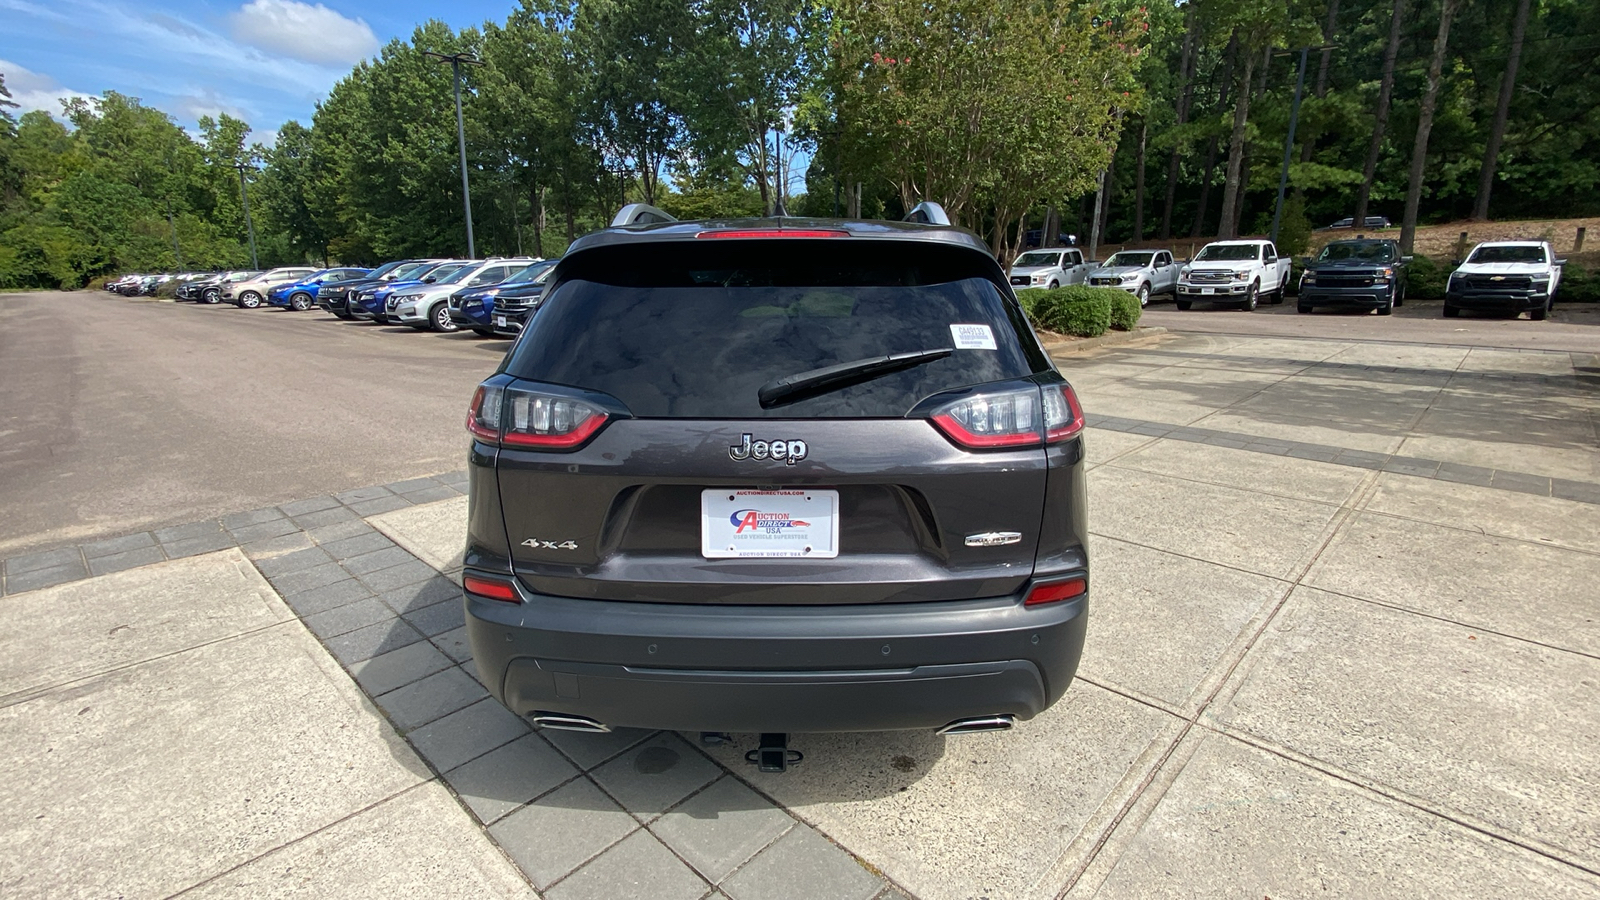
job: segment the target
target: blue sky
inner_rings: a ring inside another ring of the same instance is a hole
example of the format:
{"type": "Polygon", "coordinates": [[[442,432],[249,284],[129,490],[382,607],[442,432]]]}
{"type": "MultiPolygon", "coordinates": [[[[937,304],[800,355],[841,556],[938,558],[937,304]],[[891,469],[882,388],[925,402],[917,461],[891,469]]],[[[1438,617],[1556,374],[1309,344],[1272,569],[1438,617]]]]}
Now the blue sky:
{"type": "Polygon", "coordinates": [[[180,125],[192,130],[199,116],[224,112],[243,118],[255,129],[250,139],[270,144],[279,125],[291,118],[308,124],[317,100],[357,62],[394,37],[408,38],[416,24],[437,17],[457,29],[490,20],[503,21],[516,0],[451,0],[448,4],[418,0],[142,0],[0,0],[0,73],[23,110],[41,108],[58,114],[60,97],[117,90],[171,114],[180,125]]]}

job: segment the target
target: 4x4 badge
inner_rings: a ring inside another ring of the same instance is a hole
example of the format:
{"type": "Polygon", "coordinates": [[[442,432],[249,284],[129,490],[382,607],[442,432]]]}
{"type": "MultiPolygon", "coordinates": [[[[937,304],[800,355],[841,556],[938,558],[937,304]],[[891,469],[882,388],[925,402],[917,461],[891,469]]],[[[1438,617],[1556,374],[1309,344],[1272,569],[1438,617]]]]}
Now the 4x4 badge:
{"type": "Polygon", "coordinates": [[[785,461],[789,465],[794,465],[808,456],[808,447],[804,441],[796,440],[753,441],[751,433],[744,433],[742,437],[742,444],[729,446],[730,459],[741,461],[747,459],[785,461]]]}
{"type": "Polygon", "coordinates": [[[572,540],[557,542],[533,538],[522,541],[522,545],[534,549],[559,550],[578,550],[578,544],[572,540]]]}

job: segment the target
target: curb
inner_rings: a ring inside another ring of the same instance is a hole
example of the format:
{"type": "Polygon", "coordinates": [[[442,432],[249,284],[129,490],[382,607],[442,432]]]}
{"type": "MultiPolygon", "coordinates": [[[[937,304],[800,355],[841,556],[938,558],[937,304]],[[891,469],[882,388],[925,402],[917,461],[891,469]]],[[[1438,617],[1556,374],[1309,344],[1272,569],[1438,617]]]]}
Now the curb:
{"type": "Polygon", "coordinates": [[[1169,329],[1159,326],[1145,326],[1126,332],[1108,332],[1095,337],[1069,341],[1057,341],[1044,344],[1043,348],[1048,354],[1073,353],[1128,343],[1145,338],[1167,333],[1169,329]]]}

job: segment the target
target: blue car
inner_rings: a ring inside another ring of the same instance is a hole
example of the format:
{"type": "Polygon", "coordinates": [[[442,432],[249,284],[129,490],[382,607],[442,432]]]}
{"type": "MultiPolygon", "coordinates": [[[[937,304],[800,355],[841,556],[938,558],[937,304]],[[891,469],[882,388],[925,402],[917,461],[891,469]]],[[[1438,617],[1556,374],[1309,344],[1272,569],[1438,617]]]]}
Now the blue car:
{"type": "Polygon", "coordinates": [[[448,304],[450,318],[459,326],[469,328],[481,336],[490,336],[495,333],[497,321],[494,314],[496,297],[503,292],[517,292],[526,290],[531,286],[538,286],[536,293],[542,292],[542,286],[558,260],[540,260],[505,281],[492,286],[459,291],[451,295],[448,304]]]}
{"type": "Polygon", "coordinates": [[[354,319],[375,321],[379,324],[388,324],[386,309],[387,298],[397,290],[436,283],[453,275],[470,265],[470,261],[453,260],[440,263],[425,270],[414,273],[408,280],[391,282],[378,287],[363,290],[349,300],[348,310],[354,319]]]}
{"type": "Polygon", "coordinates": [[[298,311],[306,311],[315,305],[319,287],[326,283],[352,280],[364,277],[372,270],[361,268],[339,267],[320,270],[297,281],[290,282],[270,290],[267,297],[268,304],[298,311]]]}

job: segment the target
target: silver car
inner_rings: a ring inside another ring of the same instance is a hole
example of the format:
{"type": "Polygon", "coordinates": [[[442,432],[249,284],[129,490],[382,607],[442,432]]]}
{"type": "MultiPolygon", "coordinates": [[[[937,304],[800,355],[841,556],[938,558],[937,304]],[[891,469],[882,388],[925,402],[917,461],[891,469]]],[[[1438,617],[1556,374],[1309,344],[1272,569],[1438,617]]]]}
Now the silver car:
{"type": "Polygon", "coordinates": [[[1138,296],[1141,307],[1146,305],[1152,295],[1165,294],[1175,295],[1179,270],[1170,251],[1135,250],[1116,253],[1087,275],[1086,283],[1091,286],[1117,288],[1138,296]]]}
{"type": "Polygon", "coordinates": [[[1019,255],[1013,263],[1009,273],[1009,281],[1015,288],[1038,287],[1051,289],[1070,285],[1082,284],[1089,268],[1085,262],[1081,251],[1075,248],[1052,248],[1030,251],[1019,255]]]}

